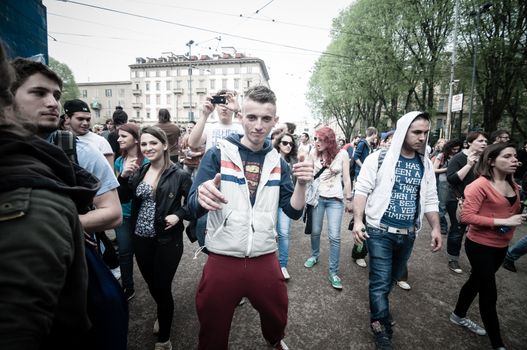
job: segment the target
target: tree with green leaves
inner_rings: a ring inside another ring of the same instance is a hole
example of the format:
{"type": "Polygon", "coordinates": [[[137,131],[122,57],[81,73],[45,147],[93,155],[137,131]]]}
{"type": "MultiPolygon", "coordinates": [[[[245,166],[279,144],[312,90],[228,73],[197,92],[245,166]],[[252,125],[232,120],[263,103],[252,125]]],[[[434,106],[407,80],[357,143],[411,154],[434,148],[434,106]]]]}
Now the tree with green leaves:
{"type": "Polygon", "coordinates": [[[51,57],[50,56],[49,63],[49,67],[62,79],[63,83],[62,95],[61,100],[66,101],[74,99],[79,98],[80,92],[77,85],[73,74],[70,68],[64,63],[58,61],[51,57]]]}

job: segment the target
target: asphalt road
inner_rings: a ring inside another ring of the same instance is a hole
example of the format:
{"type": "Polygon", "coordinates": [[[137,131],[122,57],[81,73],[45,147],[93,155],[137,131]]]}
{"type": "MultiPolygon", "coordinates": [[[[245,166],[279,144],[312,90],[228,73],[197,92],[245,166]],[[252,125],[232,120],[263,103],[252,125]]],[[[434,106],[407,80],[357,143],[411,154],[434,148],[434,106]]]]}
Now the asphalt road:
{"type": "MultiPolygon", "coordinates": [[[[345,215],[342,230],[340,273],[343,283],[343,291],[334,290],[327,280],[328,254],[327,232],[323,232],[321,246],[321,260],[313,269],[306,269],[302,264],[310,255],[309,237],[303,233],[303,223],[293,222],[290,244],[290,257],[288,269],[292,278],[288,281],[289,314],[285,340],[291,349],[374,349],[373,339],[369,327],[368,282],[368,270],[357,266],[351,260],[352,237],[347,228],[349,216],[345,215]]],[[[468,277],[469,264],[463,250],[460,262],[465,273],[458,275],[448,270],[445,247],[440,253],[429,252],[430,231],[427,225],[417,239],[409,265],[409,280],[412,290],[407,292],[395,286],[390,297],[392,314],[396,322],[393,341],[395,349],[491,349],[487,336],[478,336],[450,323],[448,316],[454,307],[459,290],[468,277]]],[[[185,251],[173,284],[173,293],[175,300],[175,312],[171,338],[174,349],[196,349],[199,328],[194,301],[196,290],[206,258],[205,254],[200,254],[197,259],[192,259],[198,243],[192,244],[186,240],[185,251]]],[[[500,268],[497,274],[498,296],[498,310],[504,342],[509,350],[527,349],[527,256],[517,262],[518,274],[500,268]]],[[[129,350],[153,349],[156,337],[152,335],[152,328],[155,318],[155,305],[136,266],[135,269],[136,297],[130,301],[129,350]]],[[[237,308],[232,324],[230,336],[230,349],[268,349],[261,333],[258,314],[248,303],[237,308]]],[[[469,311],[468,317],[482,325],[476,300],[469,311]]],[[[514,240],[526,234],[527,227],[523,226],[517,230],[514,240]]]]}

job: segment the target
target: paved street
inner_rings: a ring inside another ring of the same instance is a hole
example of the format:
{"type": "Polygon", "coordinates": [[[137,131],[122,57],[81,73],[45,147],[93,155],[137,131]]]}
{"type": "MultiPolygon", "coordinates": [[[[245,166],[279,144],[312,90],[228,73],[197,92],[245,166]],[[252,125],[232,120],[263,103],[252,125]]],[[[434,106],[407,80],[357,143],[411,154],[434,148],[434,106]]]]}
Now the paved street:
{"type": "MultiPolygon", "coordinates": [[[[344,287],[343,291],[334,290],[327,280],[328,234],[323,232],[321,250],[321,261],[310,270],[303,267],[303,263],[310,253],[309,236],[304,235],[302,222],[294,222],[291,237],[289,271],[292,279],[288,282],[289,304],[289,317],[285,340],[291,349],[374,349],[371,334],[368,327],[369,318],[367,269],[362,269],[351,262],[352,237],[346,226],[350,217],[346,215],[342,231],[342,242],[340,272],[344,287]]],[[[456,275],[448,270],[445,249],[433,255],[429,250],[429,227],[425,228],[417,239],[409,267],[409,281],[413,290],[406,292],[395,286],[390,299],[393,317],[397,323],[393,340],[396,349],[490,349],[488,338],[475,335],[450,323],[448,316],[453,309],[459,290],[468,277],[467,273],[456,275]]],[[[176,306],[171,338],[174,349],[197,349],[197,336],[199,329],[194,303],[196,289],[206,257],[202,253],[194,261],[193,254],[197,244],[191,244],[186,240],[185,252],[173,285],[176,306]]],[[[516,262],[519,272],[515,274],[503,269],[497,272],[498,296],[498,310],[504,342],[509,350],[527,349],[527,257],[516,262]]],[[[155,306],[136,267],[135,276],[137,295],[130,303],[129,349],[134,350],[153,349],[156,338],[152,335],[152,328],[155,318],[155,306]]],[[[260,330],[258,315],[248,302],[237,309],[232,324],[230,339],[230,349],[267,349],[266,344],[260,330]]],[[[481,324],[476,300],[469,312],[469,317],[481,324]]],[[[461,262],[462,268],[467,272],[469,264],[463,251],[461,262]]],[[[516,232],[515,240],[527,232],[525,225],[516,232]]]]}

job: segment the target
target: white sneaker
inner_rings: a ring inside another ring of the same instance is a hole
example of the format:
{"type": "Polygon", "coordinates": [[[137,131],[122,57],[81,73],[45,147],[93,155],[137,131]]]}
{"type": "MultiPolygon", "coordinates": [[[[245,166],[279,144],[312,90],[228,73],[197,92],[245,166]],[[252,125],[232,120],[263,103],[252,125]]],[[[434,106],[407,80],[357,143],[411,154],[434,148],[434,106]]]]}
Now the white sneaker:
{"type": "Polygon", "coordinates": [[[153,327],[153,334],[157,335],[159,332],[159,323],[157,318],[156,320],[153,327]]]}
{"type": "Polygon", "coordinates": [[[172,350],[172,345],[170,340],[167,341],[162,343],[160,342],[156,342],[155,345],[154,350],[172,350]]]}
{"type": "Polygon", "coordinates": [[[356,259],[355,262],[359,267],[365,268],[367,267],[367,263],[366,263],[365,259],[356,259]]]}
{"type": "Polygon", "coordinates": [[[283,350],[289,350],[289,348],[284,341],[285,340],[281,340],[281,341],[274,345],[273,345],[269,343],[268,344],[269,347],[274,349],[283,350]]]}
{"type": "Polygon", "coordinates": [[[286,267],[281,267],[281,271],[283,276],[285,280],[289,280],[290,278],[290,276],[286,267]]]}
{"type": "Polygon", "coordinates": [[[119,280],[121,277],[121,272],[120,267],[115,267],[117,268],[111,269],[111,271],[113,275],[116,279],[117,280],[119,280]]]}
{"type": "Polygon", "coordinates": [[[402,289],[407,291],[411,290],[411,286],[405,281],[397,281],[397,285],[402,289]]]}

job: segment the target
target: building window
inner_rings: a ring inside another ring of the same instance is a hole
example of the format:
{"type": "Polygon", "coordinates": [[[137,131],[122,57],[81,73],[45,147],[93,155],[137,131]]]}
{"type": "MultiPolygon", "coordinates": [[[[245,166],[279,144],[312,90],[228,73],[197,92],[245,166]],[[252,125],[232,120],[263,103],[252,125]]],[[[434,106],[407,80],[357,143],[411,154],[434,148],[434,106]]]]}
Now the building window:
{"type": "Polygon", "coordinates": [[[160,77],[160,72],[161,71],[157,70],[156,69],[155,74],[156,77],[160,77]]]}
{"type": "Polygon", "coordinates": [[[118,100],[117,106],[125,107],[124,106],[124,101],[122,100],[118,100]]]}
{"type": "Polygon", "coordinates": [[[160,95],[156,95],[156,105],[160,105],[161,103],[161,97],[160,95]]]}
{"type": "Polygon", "coordinates": [[[158,81],[155,82],[156,90],[156,91],[160,91],[160,82],[158,81]]]}
{"type": "Polygon", "coordinates": [[[172,103],[171,99],[172,95],[171,94],[167,94],[166,97],[166,104],[169,105],[172,103]]]}
{"type": "Polygon", "coordinates": [[[140,119],[140,111],[138,110],[136,110],[136,119],[140,119]]]}
{"type": "Polygon", "coordinates": [[[87,98],[88,96],[88,91],[86,90],[82,90],[82,96],[83,98],[87,98]]]}
{"type": "Polygon", "coordinates": [[[166,76],[169,77],[171,76],[171,70],[166,70],[166,76]]]}
{"type": "Polygon", "coordinates": [[[216,89],[215,85],[215,81],[216,80],[212,79],[210,81],[210,89],[212,90],[216,89]]]}
{"type": "Polygon", "coordinates": [[[236,74],[240,74],[240,68],[241,67],[237,66],[235,67],[234,68],[234,73],[236,74]]]}
{"type": "Polygon", "coordinates": [[[176,76],[180,76],[181,75],[181,71],[180,68],[176,68],[176,76]]]}
{"type": "Polygon", "coordinates": [[[445,98],[440,98],[438,102],[438,112],[446,112],[445,103],[445,98]]]}
{"type": "Polygon", "coordinates": [[[146,118],[149,119],[150,119],[150,112],[146,112],[146,118]]]}
{"type": "Polygon", "coordinates": [[[181,88],[181,82],[182,81],[178,80],[176,82],[176,88],[179,89],[181,88]]]}
{"type": "Polygon", "coordinates": [[[223,75],[227,75],[228,73],[228,68],[227,67],[223,67],[222,69],[222,73],[223,75]]]}
{"type": "Polygon", "coordinates": [[[247,73],[252,73],[252,66],[248,66],[247,69],[247,73]]]}
{"type": "Polygon", "coordinates": [[[119,89],[119,92],[118,93],[119,97],[124,97],[125,93],[125,89],[119,89]]]}
{"type": "Polygon", "coordinates": [[[222,79],[222,89],[227,89],[227,82],[228,80],[226,79],[222,79]]]}
{"type": "Polygon", "coordinates": [[[169,91],[171,90],[171,82],[172,81],[168,80],[166,82],[166,90],[169,91]]]}
{"type": "Polygon", "coordinates": [[[108,97],[112,97],[112,90],[110,89],[105,89],[105,96],[108,97]]]}
{"type": "Polygon", "coordinates": [[[136,88],[134,89],[139,90],[139,85],[137,82],[135,85],[136,88]]]}
{"type": "Polygon", "coordinates": [[[205,80],[201,79],[199,81],[199,87],[201,88],[205,88],[205,80]]]}
{"type": "Polygon", "coordinates": [[[150,103],[150,95],[146,95],[146,104],[149,105],[150,103]]]}
{"type": "Polygon", "coordinates": [[[240,79],[234,79],[234,89],[239,89],[239,83],[240,79]]]}
{"type": "Polygon", "coordinates": [[[145,91],[150,91],[150,84],[151,83],[147,82],[145,84],[145,91]]]}

